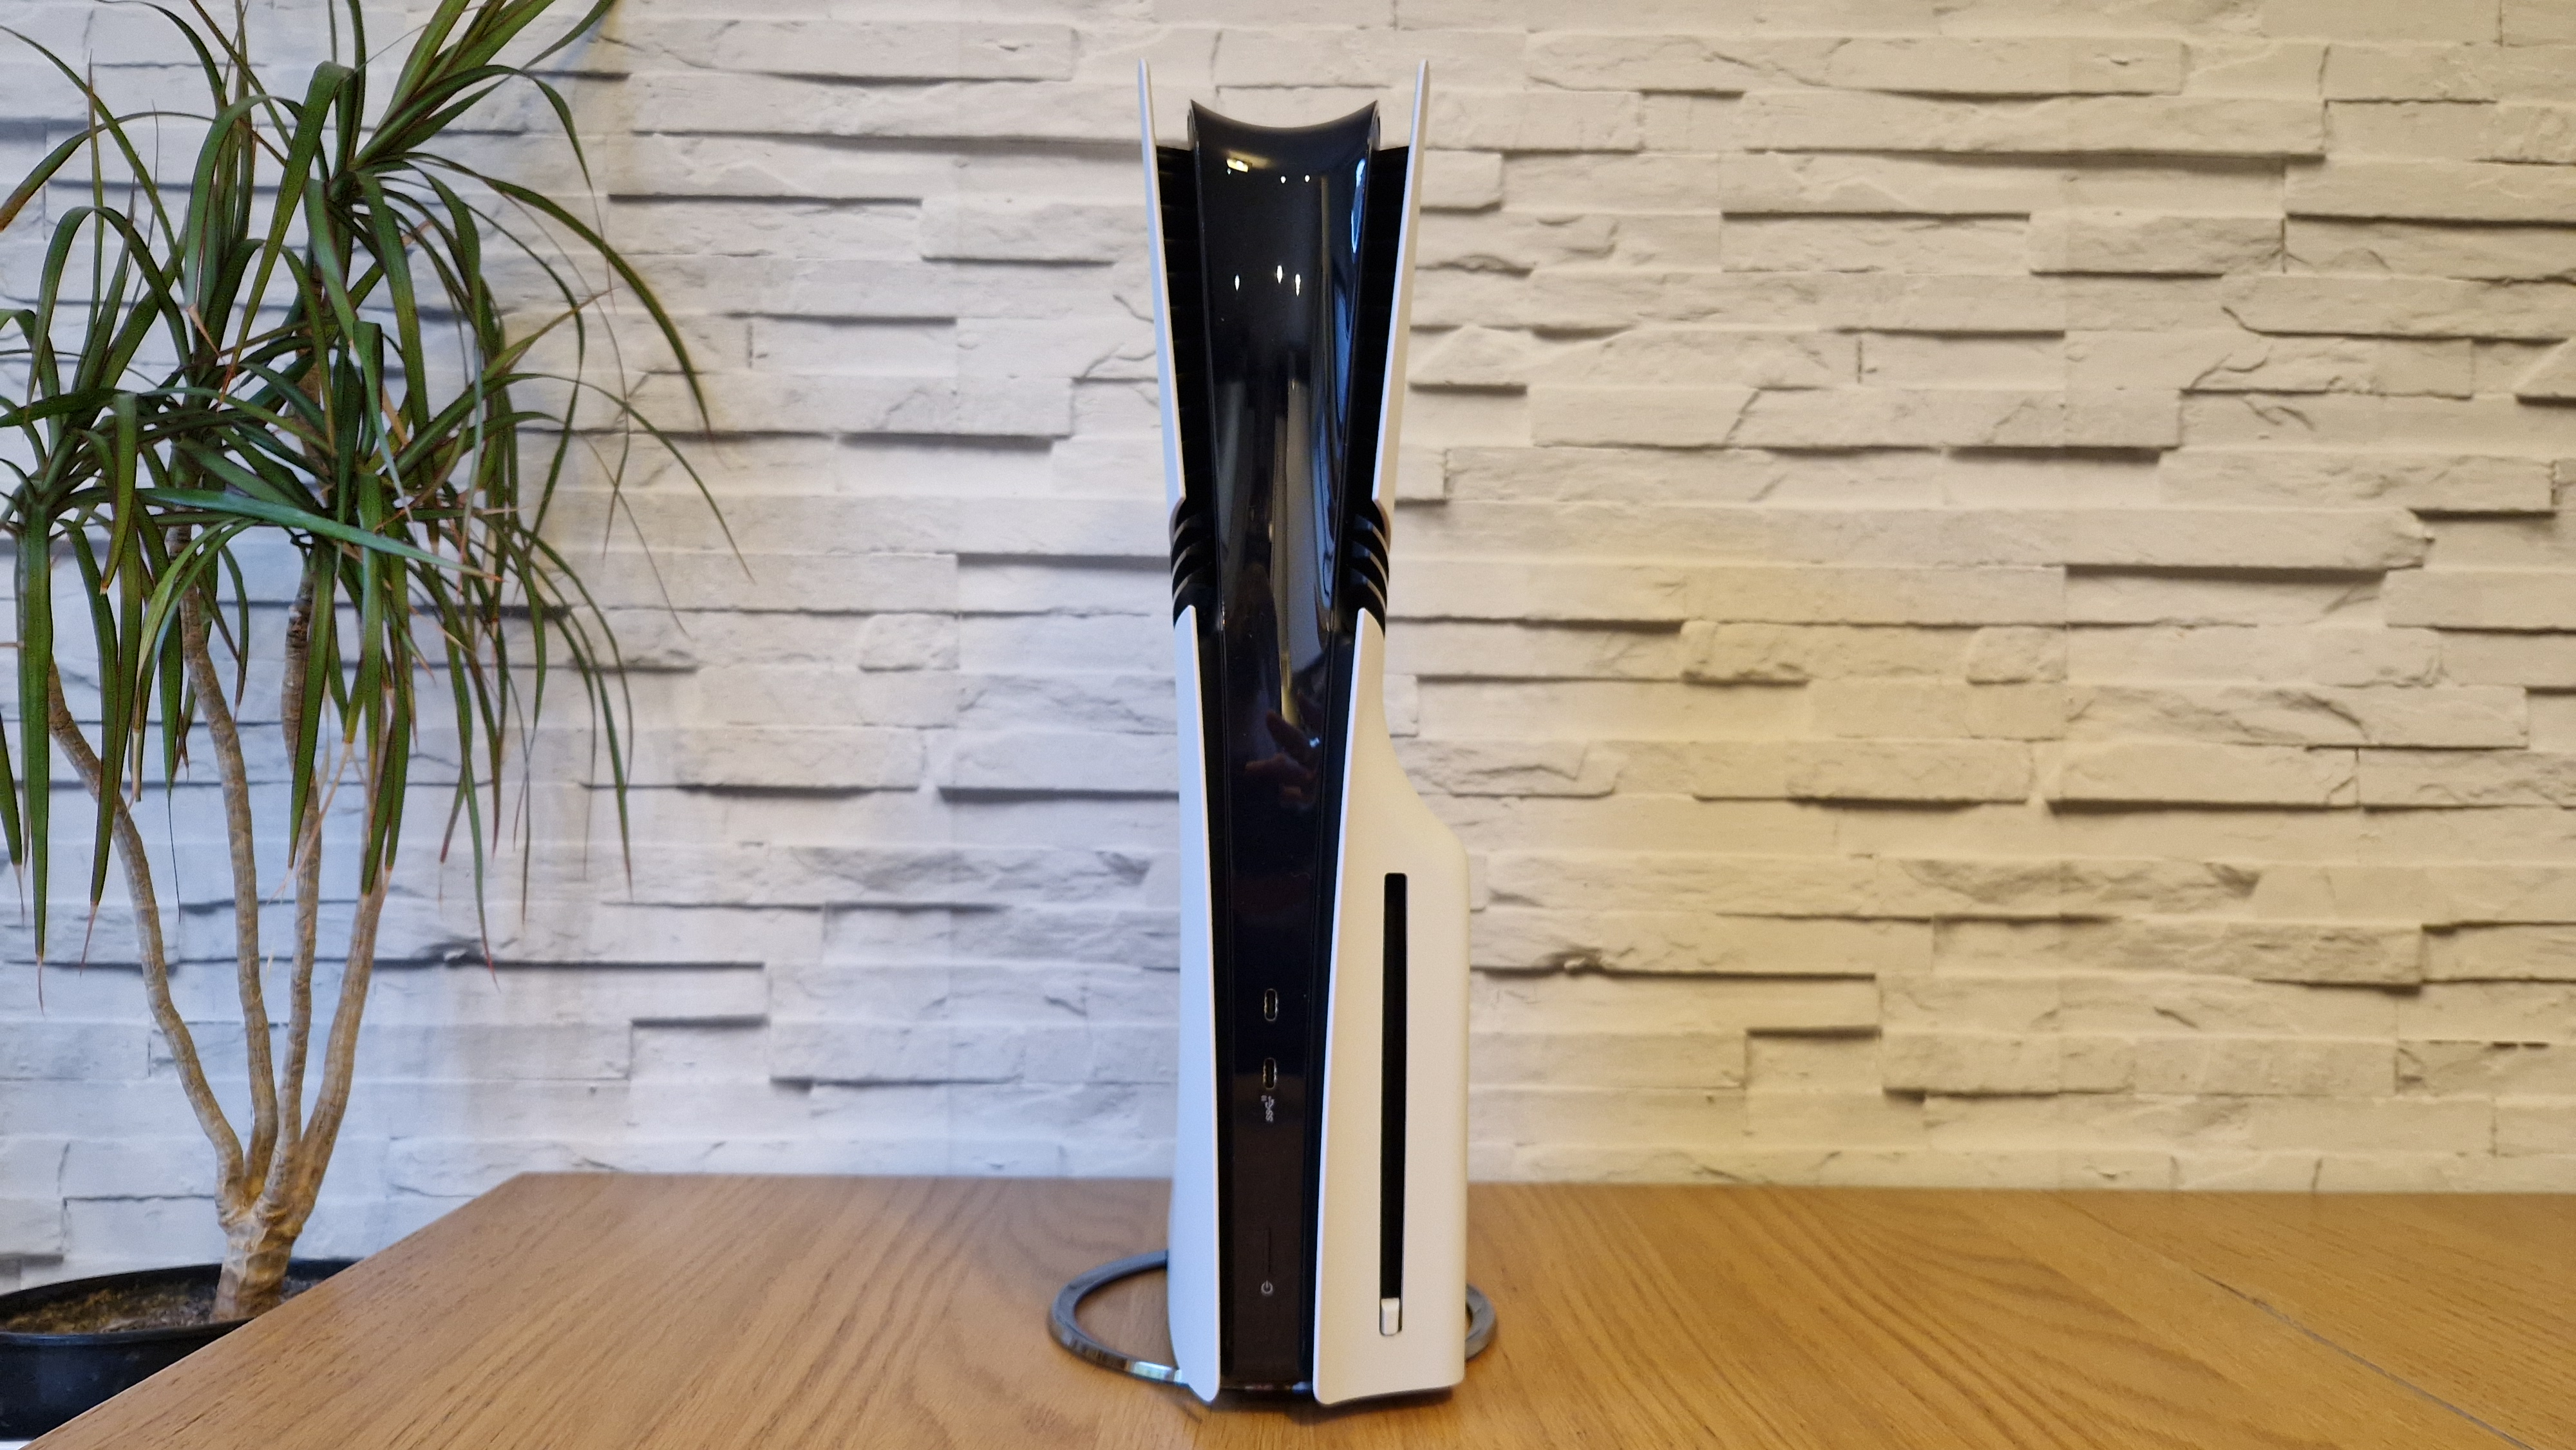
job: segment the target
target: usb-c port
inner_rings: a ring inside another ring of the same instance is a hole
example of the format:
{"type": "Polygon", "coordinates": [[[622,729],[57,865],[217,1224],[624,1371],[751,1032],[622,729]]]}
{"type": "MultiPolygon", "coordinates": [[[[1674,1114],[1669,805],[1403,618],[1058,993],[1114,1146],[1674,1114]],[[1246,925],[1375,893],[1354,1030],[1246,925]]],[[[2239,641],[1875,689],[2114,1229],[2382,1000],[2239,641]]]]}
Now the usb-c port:
{"type": "Polygon", "coordinates": [[[1261,1001],[1261,1011],[1264,1022],[1274,1022],[1278,1020],[1279,1006],[1279,994],[1274,988],[1264,990],[1261,1001]]]}
{"type": "Polygon", "coordinates": [[[1263,1091],[1276,1090],[1278,1076],[1278,1070],[1275,1058],[1264,1058],[1260,1070],[1260,1086],[1263,1091]]]}

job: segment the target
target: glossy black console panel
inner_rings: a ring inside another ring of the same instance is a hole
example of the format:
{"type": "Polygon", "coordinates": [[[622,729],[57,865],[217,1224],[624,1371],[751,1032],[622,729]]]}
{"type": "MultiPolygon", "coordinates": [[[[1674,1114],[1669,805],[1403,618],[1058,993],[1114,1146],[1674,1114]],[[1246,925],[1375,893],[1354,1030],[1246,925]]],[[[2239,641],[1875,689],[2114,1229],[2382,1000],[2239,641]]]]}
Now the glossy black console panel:
{"type": "Polygon", "coordinates": [[[1311,1376],[1320,1086],[1352,652],[1361,611],[1384,613],[1386,530],[1373,493],[1406,153],[1377,149],[1374,109],[1311,128],[1247,126],[1194,106],[1190,148],[1158,148],[1183,488],[1172,527],[1175,612],[1196,606],[1210,840],[1217,1071],[1222,1375],[1227,1384],[1289,1386],[1311,1376]]]}

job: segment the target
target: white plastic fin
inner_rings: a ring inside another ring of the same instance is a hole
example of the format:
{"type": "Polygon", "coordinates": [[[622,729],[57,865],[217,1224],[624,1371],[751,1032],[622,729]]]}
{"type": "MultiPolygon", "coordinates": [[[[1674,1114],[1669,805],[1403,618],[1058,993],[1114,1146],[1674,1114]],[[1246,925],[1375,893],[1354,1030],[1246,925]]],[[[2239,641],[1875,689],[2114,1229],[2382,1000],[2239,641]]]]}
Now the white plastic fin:
{"type": "Polygon", "coordinates": [[[1427,115],[1428,61],[1418,65],[1404,189],[1386,365],[1371,497],[1392,512],[1400,447],[1402,405],[1405,397],[1412,278],[1424,161],[1425,120],[1427,115]]]}
{"type": "Polygon", "coordinates": [[[1204,1401],[1218,1394],[1221,1367],[1216,1074],[1209,840],[1195,610],[1192,606],[1174,622],[1174,655],[1179,736],[1181,901],[1178,1012],[1180,1047],[1176,1076],[1175,1146],[1168,1229],[1167,1310],[1169,1331],[1181,1380],[1204,1401]]]}
{"type": "Polygon", "coordinates": [[[1159,168],[1149,66],[1140,60],[1137,70],[1137,89],[1149,232],[1149,267],[1155,328],[1167,516],[1178,507],[1184,485],[1181,467],[1180,434],[1173,377],[1174,351],[1170,317],[1169,287],[1160,190],[1159,168]]]}
{"type": "Polygon", "coordinates": [[[1383,708],[1384,634],[1375,615],[1361,616],[1351,687],[1326,1043],[1313,1391],[1321,1403],[1452,1386],[1464,1375],[1468,862],[1458,840],[1415,794],[1394,753],[1383,708]],[[1386,877],[1405,874],[1404,1158],[1400,1293],[1381,1294],[1381,1140],[1385,1053],[1386,877]]]}

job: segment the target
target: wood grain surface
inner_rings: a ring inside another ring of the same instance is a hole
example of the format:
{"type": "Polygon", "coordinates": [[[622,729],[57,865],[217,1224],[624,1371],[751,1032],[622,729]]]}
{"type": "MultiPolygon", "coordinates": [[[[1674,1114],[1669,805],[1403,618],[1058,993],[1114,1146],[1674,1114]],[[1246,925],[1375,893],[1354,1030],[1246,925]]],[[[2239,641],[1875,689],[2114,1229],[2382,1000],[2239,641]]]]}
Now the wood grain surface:
{"type": "Polygon", "coordinates": [[[2212,1279],[2443,1402],[2532,1447],[2576,1447],[2576,1201],[2563,1196],[2289,1195],[2193,1195],[2161,1204],[2112,1195],[2074,1200],[2093,1218],[2212,1279]]]}
{"type": "MultiPolygon", "coordinates": [[[[1044,1312],[1058,1284],[1089,1265],[1160,1244],[1163,1185],[1142,1181],[569,1176],[521,1177],[37,1443],[42,1450],[181,1445],[197,1450],[609,1450],[777,1450],[869,1446],[1692,1446],[1833,1450],[2063,1450],[2569,1446],[2576,1305],[2576,1200],[2298,1199],[1485,1184],[1473,1190],[1471,1273],[1498,1305],[1499,1335],[1454,1392],[1327,1410],[1297,1401],[1198,1401],[1081,1363],[1049,1340],[1044,1312]]],[[[1086,1321],[1109,1343],[1163,1355],[1159,1278],[1096,1295],[1086,1321]]]]}

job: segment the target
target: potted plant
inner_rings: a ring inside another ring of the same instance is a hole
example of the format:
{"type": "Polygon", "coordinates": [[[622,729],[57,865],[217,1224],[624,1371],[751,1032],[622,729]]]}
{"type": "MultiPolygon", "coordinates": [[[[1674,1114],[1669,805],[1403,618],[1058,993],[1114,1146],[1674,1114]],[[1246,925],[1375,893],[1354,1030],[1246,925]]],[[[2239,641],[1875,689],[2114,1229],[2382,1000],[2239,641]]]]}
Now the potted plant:
{"type": "Polygon", "coordinates": [[[206,87],[197,152],[165,170],[140,123],[178,110],[122,114],[64,58],[43,52],[83,100],[86,121],[0,200],[0,234],[80,177],[82,199],[53,215],[32,304],[0,313],[0,528],[14,547],[16,691],[0,686],[0,829],[23,874],[43,959],[57,760],[79,779],[94,809],[82,856],[93,923],[113,873],[132,908],[144,997],[217,1163],[216,1203],[227,1246],[221,1265],[52,1286],[0,1298],[0,1438],[34,1433],[282,1299],[350,1098],[371,969],[425,730],[457,766],[446,829],[471,842],[479,912],[486,854],[554,672],[585,696],[625,823],[625,701],[609,623],[545,531],[549,506],[578,463],[613,491],[637,432],[670,443],[628,403],[622,366],[610,386],[583,376],[602,301],[621,289],[647,312],[705,415],[684,343],[653,293],[592,225],[557,200],[470,166],[442,144],[459,119],[502,86],[533,86],[581,156],[566,100],[531,68],[590,31],[608,0],[540,35],[554,0],[443,0],[397,43],[372,53],[362,0],[331,12],[331,60],[284,86],[258,69],[244,7],[221,19],[195,1],[169,12],[206,87]],[[212,759],[226,826],[248,1113],[238,1124],[217,1098],[218,1072],[174,1003],[160,880],[135,807],[212,759]],[[253,724],[246,693],[254,660],[274,661],[285,759],[283,879],[261,879],[253,724]],[[261,600],[243,559],[256,540],[284,540],[292,580],[261,600]],[[345,934],[324,931],[326,856],[357,882],[345,934]],[[513,257],[544,295],[509,300],[487,278],[513,257]],[[262,938],[260,903],[292,899],[289,940],[262,938]],[[541,339],[570,361],[552,374],[535,365],[541,339]]]}

